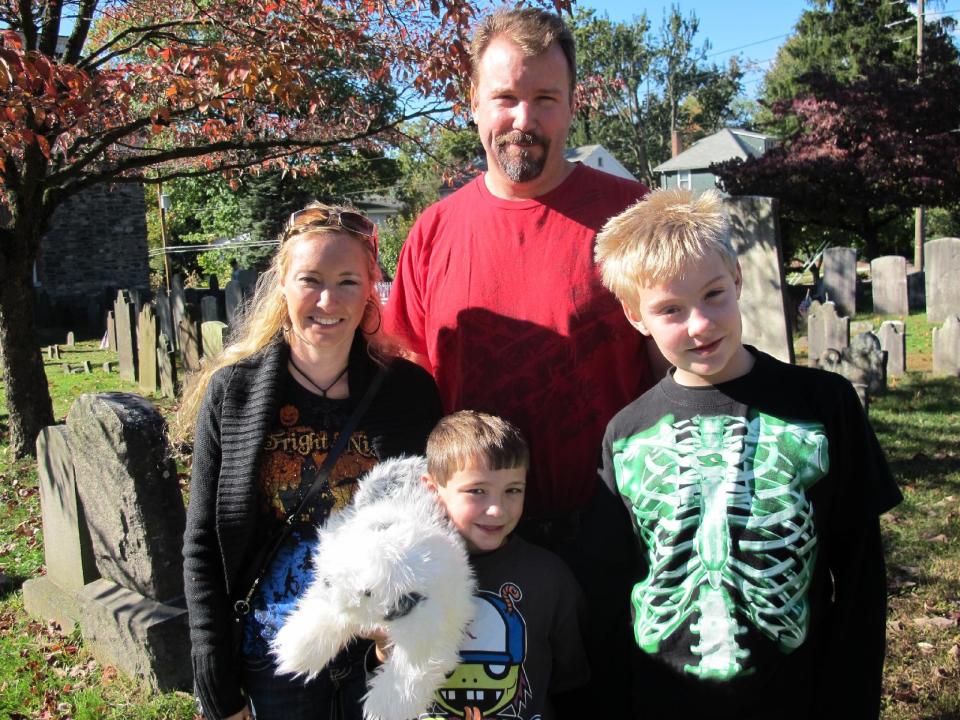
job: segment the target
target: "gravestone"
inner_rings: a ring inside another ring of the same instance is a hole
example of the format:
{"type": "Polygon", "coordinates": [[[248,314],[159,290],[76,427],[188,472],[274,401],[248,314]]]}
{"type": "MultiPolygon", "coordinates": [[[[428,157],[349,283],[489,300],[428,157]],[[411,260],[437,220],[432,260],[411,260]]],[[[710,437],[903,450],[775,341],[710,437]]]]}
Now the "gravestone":
{"type": "Polygon", "coordinates": [[[213,292],[218,292],[220,288],[219,284],[219,280],[217,275],[212,274],[208,276],[208,288],[213,292]]]}
{"type": "Polygon", "coordinates": [[[184,315],[186,303],[183,281],[181,274],[175,274],[171,279],[170,302],[173,327],[179,327],[180,321],[184,315]]]}
{"type": "Polygon", "coordinates": [[[254,294],[258,277],[257,271],[250,269],[241,269],[237,271],[235,279],[243,289],[244,297],[249,297],[254,294]]]}
{"type": "Polygon", "coordinates": [[[960,238],[942,238],[927,242],[924,247],[925,263],[924,269],[925,277],[927,320],[931,323],[942,323],[950,316],[960,312],[960,238]]]}
{"type": "Polygon", "coordinates": [[[842,352],[850,344],[850,317],[838,317],[838,308],[834,303],[828,302],[823,305],[820,315],[823,326],[823,342],[826,349],[835,349],[842,352]]]}
{"type": "Polygon", "coordinates": [[[87,584],[80,592],[80,624],[85,646],[101,661],[143,681],[152,689],[163,691],[190,687],[192,677],[187,616],[183,601],[182,562],[181,554],[185,515],[174,462],[170,457],[165,423],[155,407],[138,395],[120,393],[84,394],[72,406],[67,417],[68,438],[92,542],[94,557],[102,578],[87,584]]]}
{"type": "Polygon", "coordinates": [[[203,358],[211,358],[216,356],[222,351],[224,344],[225,336],[228,326],[224,323],[217,321],[210,321],[201,323],[202,351],[203,358]]]}
{"type": "Polygon", "coordinates": [[[165,290],[160,290],[157,295],[153,303],[159,326],[159,332],[167,336],[173,342],[175,348],[175,328],[170,298],[165,290]]]}
{"type": "Polygon", "coordinates": [[[84,360],[82,364],[83,372],[86,374],[90,374],[94,371],[92,369],[92,365],[89,360],[84,360]]]}
{"type": "Polygon", "coordinates": [[[140,389],[147,393],[154,393],[159,389],[157,369],[157,346],[158,322],[152,305],[148,304],[143,306],[139,317],[138,330],[138,358],[139,368],[138,381],[140,389]]]}
{"type": "Polygon", "coordinates": [[[107,313],[107,347],[110,351],[115,352],[117,351],[117,340],[115,318],[113,309],[107,313]]]}
{"type": "Polygon", "coordinates": [[[42,516],[45,575],[23,582],[23,600],[26,611],[37,617],[56,620],[63,628],[70,629],[80,620],[80,602],[77,594],[84,585],[99,578],[94,557],[92,543],[77,488],[73,462],[69,448],[66,425],[44,427],[37,439],[37,474],[42,516]]]}
{"type": "Polygon", "coordinates": [[[102,370],[107,373],[113,372],[114,363],[110,361],[107,361],[102,364],[102,370]]]}
{"type": "Polygon", "coordinates": [[[201,347],[201,324],[196,317],[195,306],[188,306],[179,326],[180,349],[184,372],[194,372],[200,369],[201,347]]]}
{"type": "Polygon", "coordinates": [[[886,321],[881,324],[878,335],[880,340],[881,347],[886,353],[886,372],[888,377],[902,377],[906,370],[906,336],[904,323],[900,321],[886,321]]]}
{"type": "Polygon", "coordinates": [[[871,283],[874,314],[893,315],[905,316],[909,314],[909,307],[907,283],[906,258],[899,256],[886,256],[873,259],[870,264],[871,272],[871,283]]]}
{"type": "Polygon", "coordinates": [[[131,382],[137,382],[137,370],[138,366],[136,334],[136,319],[133,306],[126,291],[120,290],[114,305],[114,314],[116,322],[118,360],[121,379],[131,382]]]}
{"type": "Polygon", "coordinates": [[[75,342],[75,334],[73,331],[69,331],[66,336],[66,340],[65,345],[69,347],[74,347],[76,343],[75,342]]]}
{"type": "Polygon", "coordinates": [[[235,325],[238,312],[241,308],[244,301],[244,295],[243,288],[237,280],[232,280],[227,283],[225,290],[225,306],[227,323],[231,325],[235,325]]]}
{"type": "Polygon", "coordinates": [[[941,327],[933,329],[933,371],[934,375],[960,376],[960,315],[951,315],[946,319],[941,327]]]}
{"type": "Polygon", "coordinates": [[[881,392],[886,388],[885,359],[879,340],[873,333],[864,333],[855,337],[849,346],[842,351],[832,348],[828,349],[820,360],[820,365],[823,369],[843,375],[850,381],[857,393],[865,410],[869,410],[869,401],[871,397],[881,392]]]}
{"type": "Polygon", "coordinates": [[[873,332],[874,326],[871,321],[852,321],[851,319],[849,326],[849,336],[852,338],[863,333],[873,332]]]}
{"type": "Polygon", "coordinates": [[[907,274],[907,281],[908,303],[910,312],[926,312],[925,278],[925,273],[922,271],[915,271],[907,274]]]}
{"type": "Polygon", "coordinates": [[[778,218],[777,202],[771,198],[743,196],[724,199],[724,206],[729,220],[730,240],[738,254],[743,276],[740,308],[743,321],[743,341],[756,347],[785,362],[791,363],[795,360],[786,293],[778,218]]]}
{"type": "Polygon", "coordinates": [[[220,321],[219,310],[219,305],[217,297],[213,295],[205,295],[201,300],[201,318],[203,322],[220,321]]]}
{"type": "Polygon", "coordinates": [[[820,316],[822,309],[822,302],[813,299],[808,309],[806,318],[807,328],[807,337],[808,341],[807,358],[808,366],[812,367],[816,367],[819,359],[822,355],[826,348],[824,344],[823,325],[820,316]]]}
{"type": "Polygon", "coordinates": [[[823,256],[823,289],[828,299],[835,304],[840,315],[853,316],[856,311],[856,250],[852,248],[840,247],[830,247],[825,250],[823,256]]]}
{"type": "Polygon", "coordinates": [[[181,545],[185,522],[185,513],[175,467],[166,440],[166,424],[156,408],[142,397],[126,393],[83,394],[72,406],[67,416],[67,426],[79,492],[90,528],[97,568],[103,577],[155,600],[164,601],[179,598],[183,593],[181,545]]]}
{"type": "Polygon", "coordinates": [[[172,399],[176,397],[177,382],[175,356],[173,347],[165,334],[161,333],[158,338],[156,353],[157,354],[158,377],[161,394],[165,397],[172,399]]]}

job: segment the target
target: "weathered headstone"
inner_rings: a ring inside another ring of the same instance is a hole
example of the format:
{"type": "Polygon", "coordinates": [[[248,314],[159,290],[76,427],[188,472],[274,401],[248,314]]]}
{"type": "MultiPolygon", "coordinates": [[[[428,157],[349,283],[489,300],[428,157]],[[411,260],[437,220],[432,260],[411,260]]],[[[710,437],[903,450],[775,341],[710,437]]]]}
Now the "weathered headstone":
{"type": "Polygon", "coordinates": [[[933,373],[937,375],[960,376],[960,315],[949,315],[941,327],[933,329],[933,373]]]}
{"type": "Polygon", "coordinates": [[[838,313],[842,315],[851,316],[856,313],[856,250],[852,248],[840,247],[833,247],[825,249],[823,257],[823,288],[827,298],[837,306],[838,313]]]}
{"type": "Polygon", "coordinates": [[[852,338],[864,333],[873,332],[874,330],[874,324],[870,321],[852,321],[851,319],[849,326],[849,336],[852,338]]]}
{"type": "Polygon", "coordinates": [[[219,310],[219,305],[217,297],[213,295],[205,295],[201,300],[201,317],[203,322],[220,321],[219,310]]]}
{"type": "Polygon", "coordinates": [[[157,354],[157,359],[159,382],[161,394],[165,397],[170,398],[176,398],[177,381],[175,357],[173,347],[165,334],[161,333],[159,336],[156,350],[157,354]]]}
{"type": "Polygon", "coordinates": [[[225,336],[228,326],[224,323],[217,321],[210,321],[201,323],[202,349],[202,355],[206,358],[211,358],[216,356],[222,351],[224,344],[225,336]]]}
{"type": "Polygon", "coordinates": [[[216,292],[220,289],[218,276],[214,274],[208,275],[208,287],[211,291],[216,292]]]}
{"type": "Polygon", "coordinates": [[[137,382],[137,365],[138,361],[136,349],[136,317],[127,292],[120,290],[114,305],[114,316],[116,321],[117,347],[120,375],[122,379],[131,382],[137,382]]]}
{"type": "Polygon", "coordinates": [[[851,341],[849,347],[843,352],[848,365],[847,376],[852,382],[865,384],[871,396],[878,395],[886,390],[886,360],[879,337],[871,332],[865,332],[855,336],[851,341]]]}
{"type": "Polygon", "coordinates": [[[82,504],[78,495],[73,463],[67,439],[67,427],[60,425],[43,428],[37,438],[37,470],[44,539],[45,575],[25,581],[23,585],[23,602],[28,613],[44,619],[55,619],[63,628],[71,628],[80,619],[80,608],[77,594],[83,586],[99,577],[82,504]]]}
{"type": "Polygon", "coordinates": [[[743,321],[743,340],[785,362],[793,363],[794,353],[783,271],[783,262],[776,201],[770,198],[744,196],[726,199],[724,203],[729,221],[731,243],[738,254],[743,276],[740,308],[743,321]]]}
{"type": "Polygon", "coordinates": [[[922,271],[915,271],[907,274],[907,281],[908,303],[910,312],[926,312],[925,273],[922,271]]]}
{"type": "Polygon", "coordinates": [[[159,326],[159,332],[166,335],[176,347],[175,330],[176,326],[174,324],[170,298],[165,290],[160,290],[157,295],[153,303],[159,326]]]}
{"type": "Polygon", "coordinates": [[[906,258],[899,256],[886,256],[873,259],[870,264],[871,272],[871,285],[873,301],[873,312],[877,314],[905,316],[909,314],[907,283],[906,258]]]}
{"type": "Polygon", "coordinates": [[[823,325],[820,315],[822,311],[822,303],[814,299],[810,304],[807,313],[806,321],[807,325],[807,358],[808,366],[812,367],[816,367],[820,358],[826,349],[824,344],[823,325]]]}
{"type": "Polygon", "coordinates": [[[192,305],[187,307],[183,317],[180,321],[179,331],[180,339],[180,355],[184,372],[195,372],[200,369],[200,351],[201,345],[200,322],[192,305]]]}
{"type": "Polygon", "coordinates": [[[237,315],[244,301],[244,297],[243,288],[238,281],[232,280],[227,283],[225,290],[225,304],[227,323],[231,325],[235,324],[237,315]]]}
{"type": "Polygon", "coordinates": [[[152,305],[148,304],[143,306],[139,317],[138,328],[138,357],[139,369],[138,380],[139,386],[144,392],[153,393],[159,389],[157,370],[157,346],[158,322],[152,305]]]}
{"type": "Polygon", "coordinates": [[[924,271],[925,277],[927,320],[931,323],[941,323],[954,314],[960,312],[960,262],[960,238],[943,238],[927,242],[924,247],[925,261],[924,271]]]}
{"type": "Polygon", "coordinates": [[[76,343],[75,340],[75,334],[73,331],[69,331],[66,336],[66,340],[65,345],[69,347],[74,347],[76,343]]]}
{"type": "Polygon", "coordinates": [[[107,361],[102,364],[102,371],[109,373],[113,372],[114,363],[110,361],[107,361]]]}
{"type": "Polygon", "coordinates": [[[153,599],[166,602],[183,594],[181,549],[185,515],[175,467],[166,439],[166,424],[157,409],[142,397],[126,393],[83,394],[72,406],[67,417],[67,426],[79,492],[90,529],[97,566],[102,576],[153,599]]]}
{"type": "Polygon", "coordinates": [[[107,313],[107,327],[106,331],[107,335],[107,346],[110,351],[115,352],[117,351],[117,343],[116,326],[114,313],[113,309],[107,313]]]}
{"type": "Polygon", "coordinates": [[[835,349],[841,352],[849,345],[850,333],[849,329],[850,321],[848,317],[840,317],[836,305],[832,302],[825,302],[822,307],[819,316],[823,329],[823,345],[825,349],[835,349]]]}
{"type": "Polygon", "coordinates": [[[880,340],[881,347],[886,354],[886,372],[888,377],[902,377],[906,370],[906,336],[904,323],[900,321],[886,321],[881,324],[878,335],[880,340]]]}
{"type": "Polygon", "coordinates": [[[90,374],[93,372],[92,368],[92,364],[88,360],[84,360],[82,364],[83,369],[83,373],[90,374]]]}
{"type": "Polygon", "coordinates": [[[183,281],[181,274],[175,274],[171,279],[170,301],[172,317],[173,327],[179,327],[180,321],[184,315],[186,303],[183,281]]]}

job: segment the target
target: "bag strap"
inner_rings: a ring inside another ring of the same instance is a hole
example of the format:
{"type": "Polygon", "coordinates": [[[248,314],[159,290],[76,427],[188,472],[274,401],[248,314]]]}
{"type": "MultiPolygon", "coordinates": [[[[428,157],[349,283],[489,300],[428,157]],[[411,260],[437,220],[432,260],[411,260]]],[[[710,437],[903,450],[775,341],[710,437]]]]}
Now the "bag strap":
{"type": "Polygon", "coordinates": [[[255,576],[250,580],[247,592],[234,603],[235,620],[239,622],[250,610],[250,602],[265,572],[291,531],[296,518],[300,516],[321,489],[338,458],[346,447],[355,429],[366,412],[383,383],[388,370],[382,366],[371,382],[364,395],[343,426],[334,445],[328,453],[307,493],[303,497],[295,509],[287,515],[281,527],[267,547],[266,551],[262,554],[260,562],[252,565],[258,568],[255,576]]]}

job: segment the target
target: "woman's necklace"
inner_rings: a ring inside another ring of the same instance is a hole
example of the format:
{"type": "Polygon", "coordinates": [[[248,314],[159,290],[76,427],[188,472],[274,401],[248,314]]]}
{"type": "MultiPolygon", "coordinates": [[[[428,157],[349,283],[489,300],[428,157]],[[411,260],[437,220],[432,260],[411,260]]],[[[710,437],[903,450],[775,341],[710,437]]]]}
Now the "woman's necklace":
{"type": "Polygon", "coordinates": [[[327,392],[346,374],[349,365],[346,365],[326,387],[323,387],[314,382],[310,377],[295,364],[292,357],[289,358],[289,363],[292,368],[314,388],[319,391],[324,398],[327,398],[327,392]]]}

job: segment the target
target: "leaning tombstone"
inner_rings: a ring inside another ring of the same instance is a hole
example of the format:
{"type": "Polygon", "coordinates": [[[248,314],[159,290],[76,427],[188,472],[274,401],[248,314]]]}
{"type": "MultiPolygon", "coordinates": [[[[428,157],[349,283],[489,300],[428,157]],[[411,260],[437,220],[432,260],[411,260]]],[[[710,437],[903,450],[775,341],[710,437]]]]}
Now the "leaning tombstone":
{"type": "Polygon", "coordinates": [[[171,280],[170,301],[173,326],[179,327],[180,321],[184,314],[186,303],[183,279],[179,273],[173,276],[171,280]]]}
{"type": "Polygon", "coordinates": [[[203,322],[218,321],[220,320],[218,298],[213,295],[206,295],[202,297],[200,304],[201,308],[201,317],[203,322]]]}
{"type": "Polygon", "coordinates": [[[237,280],[230,280],[225,287],[225,306],[227,323],[231,325],[235,325],[238,312],[239,312],[244,301],[244,294],[243,287],[237,280]]]}
{"type": "Polygon", "coordinates": [[[129,299],[129,295],[121,289],[118,293],[114,306],[114,314],[116,322],[118,360],[121,379],[131,382],[137,382],[137,367],[138,361],[136,349],[136,319],[133,306],[129,299]]]}
{"type": "Polygon", "coordinates": [[[153,303],[159,326],[159,332],[165,334],[176,347],[175,328],[170,298],[165,290],[160,290],[157,295],[153,303]]]}
{"type": "Polygon", "coordinates": [[[66,340],[65,345],[69,347],[74,347],[76,343],[75,340],[75,334],[73,331],[69,331],[66,336],[66,340]]]}
{"type": "Polygon", "coordinates": [[[153,393],[158,390],[157,361],[157,345],[158,323],[152,304],[145,304],[142,309],[139,317],[138,330],[138,357],[139,369],[138,382],[141,390],[148,393],[153,393]]]}
{"type": "Polygon", "coordinates": [[[910,313],[921,312],[926,312],[925,272],[921,271],[917,271],[908,273],[907,278],[908,305],[910,313]]]}
{"type": "Polygon", "coordinates": [[[51,358],[54,360],[61,360],[61,355],[60,350],[58,345],[52,345],[51,348],[51,358]]]}
{"type": "Polygon", "coordinates": [[[837,307],[838,314],[849,316],[855,315],[856,309],[856,250],[852,248],[840,247],[832,247],[825,249],[823,257],[823,285],[824,291],[828,297],[837,307]]]}
{"type": "Polygon", "coordinates": [[[64,629],[71,629],[80,619],[80,602],[78,594],[85,585],[99,577],[82,504],[78,492],[72,457],[68,444],[66,425],[44,427],[37,439],[37,474],[42,520],[45,575],[24,581],[23,586],[23,602],[28,613],[36,617],[56,620],[64,629]]]}
{"type": "Polygon", "coordinates": [[[871,288],[873,300],[873,310],[874,314],[905,316],[909,314],[909,309],[906,264],[906,258],[899,256],[885,256],[873,259],[870,264],[871,272],[871,288]]]}
{"type": "Polygon", "coordinates": [[[849,379],[865,384],[870,395],[875,396],[885,391],[887,386],[886,371],[886,358],[879,339],[877,335],[871,332],[865,332],[855,336],[848,347],[843,353],[847,366],[845,373],[849,379]]]}
{"type": "Polygon", "coordinates": [[[878,335],[881,343],[881,347],[886,354],[886,373],[888,377],[898,378],[904,376],[906,369],[906,341],[905,324],[900,321],[886,321],[881,324],[878,335]]]}
{"type": "Polygon", "coordinates": [[[185,527],[185,513],[174,463],[170,455],[165,422],[155,407],[140,396],[124,393],[83,394],[74,404],[67,415],[67,430],[80,496],[85,510],[96,564],[102,578],[86,585],[80,592],[81,630],[85,643],[99,660],[145,681],[150,687],[161,691],[189,687],[192,679],[187,618],[183,601],[182,538],[185,527]]]}
{"type": "Polygon", "coordinates": [[[220,288],[218,276],[214,274],[208,275],[208,288],[213,292],[218,292],[220,288]]]}
{"type": "Polygon", "coordinates": [[[960,315],[949,315],[941,327],[933,329],[933,374],[943,376],[960,376],[960,315]]]}
{"type": "Polygon", "coordinates": [[[218,321],[211,321],[201,323],[202,349],[202,354],[204,358],[211,358],[216,356],[222,351],[228,327],[226,324],[218,321]]]}
{"type": "Polygon", "coordinates": [[[165,334],[161,333],[158,338],[157,349],[156,348],[157,356],[158,376],[160,389],[162,396],[172,399],[176,397],[177,381],[175,357],[173,347],[165,334]]]}
{"type": "Polygon", "coordinates": [[[788,364],[795,361],[783,270],[784,266],[779,231],[777,203],[773,198],[744,196],[724,199],[724,205],[728,218],[731,242],[738,255],[743,278],[740,306],[743,324],[743,340],[788,364]]]}
{"type": "Polygon", "coordinates": [[[824,325],[822,317],[823,305],[819,301],[813,300],[808,308],[807,317],[808,359],[808,366],[813,367],[817,367],[820,359],[826,349],[824,342],[824,325]]]}
{"type": "Polygon", "coordinates": [[[960,246],[960,238],[942,238],[926,242],[924,246],[925,263],[924,267],[926,296],[927,320],[931,323],[942,323],[949,317],[960,310],[960,246]]]}

